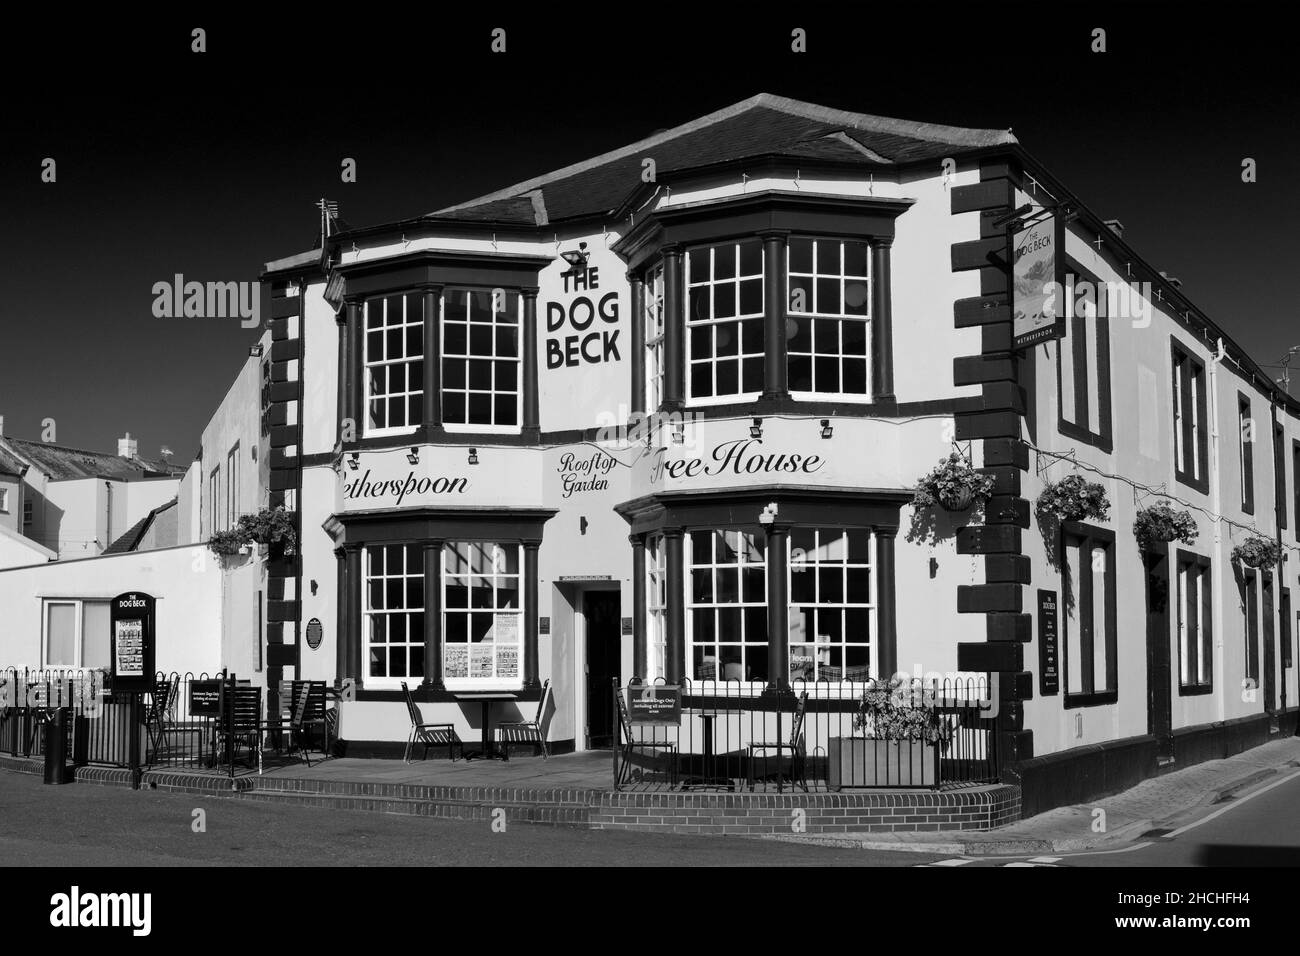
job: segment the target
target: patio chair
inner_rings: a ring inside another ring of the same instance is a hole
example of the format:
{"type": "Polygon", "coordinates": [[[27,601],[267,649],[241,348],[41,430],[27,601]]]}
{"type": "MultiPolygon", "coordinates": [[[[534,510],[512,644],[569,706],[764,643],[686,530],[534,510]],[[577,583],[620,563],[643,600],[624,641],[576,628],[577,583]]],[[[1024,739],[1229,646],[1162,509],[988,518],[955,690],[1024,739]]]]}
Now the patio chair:
{"type": "Polygon", "coordinates": [[[614,692],[617,705],[621,743],[621,758],[615,784],[619,786],[630,781],[632,773],[631,756],[633,751],[638,748],[664,752],[670,758],[669,765],[670,784],[675,785],[677,777],[677,743],[672,741],[639,740],[635,738],[627,707],[624,698],[622,689],[616,686],[614,692]]]}
{"type": "Polygon", "coordinates": [[[409,763],[411,750],[416,743],[424,745],[424,755],[422,759],[426,759],[430,747],[447,745],[449,760],[455,761],[455,748],[460,746],[463,756],[464,746],[452,723],[425,723],[406,682],[402,680],[401,685],[411,723],[411,728],[404,755],[404,762],[409,763]]]}
{"type": "Polygon", "coordinates": [[[149,748],[147,763],[151,766],[161,753],[167,749],[167,734],[173,722],[171,712],[176,698],[179,681],[179,674],[172,677],[156,680],[146,715],[146,729],[149,748]]]}
{"type": "Polygon", "coordinates": [[[754,770],[757,754],[761,752],[764,765],[764,778],[766,782],[768,751],[775,751],[778,762],[777,780],[778,784],[778,792],[783,792],[783,781],[784,777],[780,763],[785,753],[789,752],[791,759],[790,777],[792,784],[797,781],[805,793],[809,791],[806,776],[806,747],[804,735],[804,726],[808,696],[806,691],[799,695],[795,709],[789,742],[772,742],[752,743],[748,746],[747,781],[749,790],[753,792],[755,779],[754,770]]]}
{"type": "Polygon", "coordinates": [[[504,740],[505,733],[535,733],[537,742],[540,746],[544,760],[549,758],[549,748],[541,726],[551,693],[551,684],[549,679],[544,682],[535,716],[532,721],[510,721],[498,723],[496,729],[499,751],[505,759],[509,759],[508,742],[504,740]]]}
{"type": "Polygon", "coordinates": [[[317,731],[322,736],[321,753],[327,757],[331,732],[330,721],[326,713],[325,685],[323,681],[293,680],[279,682],[279,718],[277,731],[289,733],[288,749],[292,752],[296,751],[306,756],[306,738],[317,731]]]}
{"type": "Polygon", "coordinates": [[[256,752],[258,774],[262,774],[262,744],[261,737],[265,724],[262,714],[262,687],[236,685],[232,687],[227,684],[221,719],[217,723],[217,739],[214,754],[227,754],[230,761],[232,777],[235,752],[241,745],[250,751],[250,769],[252,764],[252,752],[256,752]]]}

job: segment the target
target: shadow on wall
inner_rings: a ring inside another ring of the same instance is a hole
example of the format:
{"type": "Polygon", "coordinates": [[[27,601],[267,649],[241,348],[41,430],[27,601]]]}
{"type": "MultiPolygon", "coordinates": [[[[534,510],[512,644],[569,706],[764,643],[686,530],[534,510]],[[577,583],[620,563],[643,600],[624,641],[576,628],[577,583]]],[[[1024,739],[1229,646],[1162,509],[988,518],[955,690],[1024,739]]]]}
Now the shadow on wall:
{"type": "Polygon", "coordinates": [[[950,512],[940,507],[928,507],[918,508],[914,506],[905,540],[911,543],[918,543],[930,546],[934,546],[942,542],[954,539],[958,530],[968,525],[983,524],[984,508],[983,503],[979,503],[964,512],[950,512]]]}

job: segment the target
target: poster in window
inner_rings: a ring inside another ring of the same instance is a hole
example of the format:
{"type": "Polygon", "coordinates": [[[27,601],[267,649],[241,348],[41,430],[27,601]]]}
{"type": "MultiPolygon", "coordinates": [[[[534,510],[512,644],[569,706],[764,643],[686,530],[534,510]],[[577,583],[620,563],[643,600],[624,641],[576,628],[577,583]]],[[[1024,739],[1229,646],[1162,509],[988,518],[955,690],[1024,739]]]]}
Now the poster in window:
{"type": "Polygon", "coordinates": [[[519,654],[517,645],[498,645],[496,651],[496,677],[503,679],[517,679],[519,675],[519,654]]]}
{"type": "Polygon", "coordinates": [[[494,626],[493,630],[494,640],[498,643],[515,644],[519,643],[519,615],[515,612],[497,612],[494,616],[494,626]]]}
{"type": "Polygon", "coordinates": [[[463,678],[468,676],[469,669],[468,665],[469,653],[468,645],[462,644],[449,643],[444,646],[444,678],[463,678]]]}
{"type": "Polygon", "coordinates": [[[138,619],[128,619],[115,621],[115,665],[114,674],[119,677],[134,678],[143,677],[145,673],[144,662],[144,648],[143,621],[138,619]]]}
{"type": "Polygon", "coordinates": [[[1060,259],[1058,217],[1048,215],[1014,233],[1012,237],[1012,282],[1013,348],[1020,349],[1064,335],[1064,318],[1058,307],[1058,263],[1060,259]]]}
{"type": "Polygon", "coordinates": [[[494,650],[494,644],[477,644],[470,647],[469,674],[470,678],[493,678],[494,650]]]}

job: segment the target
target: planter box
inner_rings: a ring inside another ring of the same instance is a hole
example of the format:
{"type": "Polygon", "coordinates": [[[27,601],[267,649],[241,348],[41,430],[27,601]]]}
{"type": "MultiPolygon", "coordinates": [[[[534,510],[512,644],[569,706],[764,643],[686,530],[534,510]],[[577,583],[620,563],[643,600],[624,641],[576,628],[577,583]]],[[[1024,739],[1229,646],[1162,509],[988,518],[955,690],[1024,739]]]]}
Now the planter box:
{"type": "Polygon", "coordinates": [[[847,787],[936,787],[938,783],[938,745],[923,741],[870,739],[853,737],[831,737],[828,742],[827,786],[835,791],[847,787]]]}

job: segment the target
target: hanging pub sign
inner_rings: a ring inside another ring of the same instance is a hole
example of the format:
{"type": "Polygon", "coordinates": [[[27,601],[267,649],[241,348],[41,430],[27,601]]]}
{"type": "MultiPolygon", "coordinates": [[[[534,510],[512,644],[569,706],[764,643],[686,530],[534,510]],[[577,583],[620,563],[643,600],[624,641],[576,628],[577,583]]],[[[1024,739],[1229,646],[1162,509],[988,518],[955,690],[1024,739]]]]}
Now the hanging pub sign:
{"type": "Polygon", "coordinates": [[[680,685],[664,685],[642,684],[628,687],[628,717],[631,724],[676,724],[680,722],[682,705],[680,685]]]}
{"type": "Polygon", "coordinates": [[[1038,589],[1038,619],[1040,696],[1056,695],[1059,691],[1058,605],[1057,593],[1051,590],[1038,589]]]}
{"type": "Polygon", "coordinates": [[[153,691],[155,678],[154,645],[155,598],[142,592],[129,592],[118,596],[110,602],[111,654],[111,688],[114,692],[125,691],[153,691]]]}
{"type": "Polygon", "coordinates": [[[1063,222],[1058,216],[1048,214],[1012,234],[1012,289],[1013,349],[1021,349],[1065,335],[1063,311],[1059,308],[1060,272],[1063,265],[1063,222]]]}

